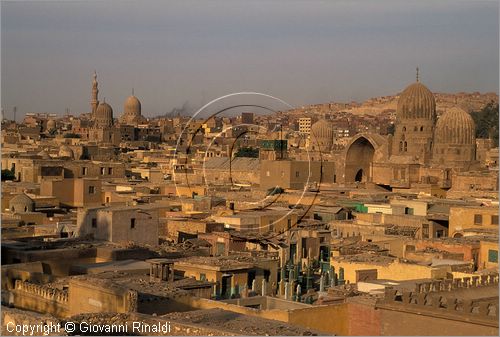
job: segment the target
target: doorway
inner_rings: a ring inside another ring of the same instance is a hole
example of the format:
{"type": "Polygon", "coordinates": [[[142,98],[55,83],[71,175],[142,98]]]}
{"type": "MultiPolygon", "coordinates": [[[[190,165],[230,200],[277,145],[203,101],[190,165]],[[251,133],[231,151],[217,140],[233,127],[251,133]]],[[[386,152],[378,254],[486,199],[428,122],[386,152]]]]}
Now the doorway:
{"type": "Polygon", "coordinates": [[[362,182],[363,180],[363,169],[359,169],[356,174],[355,177],[355,182],[362,182]]]}

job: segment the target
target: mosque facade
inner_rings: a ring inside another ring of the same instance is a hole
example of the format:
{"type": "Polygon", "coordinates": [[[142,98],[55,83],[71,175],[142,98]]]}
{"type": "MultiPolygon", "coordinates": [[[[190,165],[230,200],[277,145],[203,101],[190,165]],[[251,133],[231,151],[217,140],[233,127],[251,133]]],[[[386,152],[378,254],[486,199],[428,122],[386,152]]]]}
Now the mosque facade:
{"type": "Polygon", "coordinates": [[[146,121],[141,112],[141,103],[137,97],[133,94],[126,99],[123,112],[119,119],[115,120],[112,106],[104,99],[101,103],[98,98],[99,93],[97,77],[97,73],[95,71],[93,75],[91,102],[90,100],[91,110],[91,124],[88,134],[90,139],[100,143],[118,145],[122,141],[121,129],[126,128],[129,126],[135,127],[146,121]]]}
{"type": "Polygon", "coordinates": [[[398,100],[394,135],[383,136],[378,134],[368,133],[357,134],[346,147],[342,155],[344,163],[342,169],[342,178],[345,183],[366,182],[397,188],[410,188],[416,184],[435,184],[443,188],[451,187],[451,176],[456,173],[478,169],[479,165],[475,157],[476,150],[475,125],[471,115],[457,106],[448,110],[438,118],[436,114],[436,101],[431,91],[419,81],[417,70],[417,81],[406,88],[401,94],[398,100]]]}

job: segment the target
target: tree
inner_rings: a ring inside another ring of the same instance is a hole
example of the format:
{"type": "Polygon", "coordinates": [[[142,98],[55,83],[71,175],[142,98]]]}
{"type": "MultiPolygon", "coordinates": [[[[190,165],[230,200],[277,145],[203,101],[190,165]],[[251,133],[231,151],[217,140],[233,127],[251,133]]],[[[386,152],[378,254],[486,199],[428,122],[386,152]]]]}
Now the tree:
{"type": "Polygon", "coordinates": [[[15,173],[12,171],[8,169],[5,169],[1,170],[1,181],[9,181],[15,180],[15,173]]]}
{"type": "Polygon", "coordinates": [[[82,137],[78,134],[74,133],[66,133],[64,136],[64,138],[80,138],[82,137]]]}
{"type": "Polygon", "coordinates": [[[248,147],[243,147],[239,148],[235,155],[235,157],[241,157],[258,158],[259,156],[259,150],[258,148],[248,147]]]}
{"type": "Polygon", "coordinates": [[[492,101],[485,106],[482,110],[474,112],[471,115],[476,125],[476,138],[488,138],[492,139],[497,146],[499,143],[499,104],[492,101]]]}

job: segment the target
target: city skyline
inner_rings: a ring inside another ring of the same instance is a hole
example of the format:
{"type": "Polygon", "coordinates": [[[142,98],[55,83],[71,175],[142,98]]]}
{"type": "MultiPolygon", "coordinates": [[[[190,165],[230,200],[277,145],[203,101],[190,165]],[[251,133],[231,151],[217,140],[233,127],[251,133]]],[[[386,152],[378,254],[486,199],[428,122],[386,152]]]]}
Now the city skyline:
{"type": "Polygon", "coordinates": [[[256,2],[248,3],[216,1],[208,3],[147,1],[147,7],[133,1],[103,1],[85,2],[72,1],[68,2],[2,2],[2,107],[7,118],[11,117],[13,106],[17,106],[18,118],[27,112],[51,112],[63,114],[67,107],[73,114],[90,111],[91,75],[95,68],[99,75],[99,96],[111,104],[117,115],[122,112],[124,101],[134,88],[143,105],[143,113],[147,118],[166,113],[186,102],[194,108],[225,94],[241,91],[258,91],[274,95],[296,106],[333,101],[361,101],[373,97],[396,94],[403,87],[415,80],[415,67],[420,66],[421,80],[434,92],[498,92],[498,2],[492,1],[393,2],[316,2],[313,7],[301,2],[256,2]]]}
{"type": "Polygon", "coordinates": [[[2,44],[1,130],[2,316],[0,331],[16,335],[72,335],[285,336],[499,336],[499,29],[498,1],[448,0],[313,1],[307,0],[204,1],[100,0],[0,1],[2,44]]]}

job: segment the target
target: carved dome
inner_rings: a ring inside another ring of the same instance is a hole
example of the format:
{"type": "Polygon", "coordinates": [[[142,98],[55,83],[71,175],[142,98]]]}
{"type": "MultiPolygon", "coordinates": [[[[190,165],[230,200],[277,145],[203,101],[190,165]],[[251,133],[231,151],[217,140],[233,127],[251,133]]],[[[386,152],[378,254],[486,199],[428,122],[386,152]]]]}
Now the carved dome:
{"type": "Polygon", "coordinates": [[[316,138],[327,138],[332,139],[333,137],[333,127],[332,125],[329,121],[322,119],[312,125],[311,128],[311,134],[316,138]]]}
{"type": "Polygon", "coordinates": [[[113,110],[111,106],[105,102],[101,102],[97,108],[95,116],[95,127],[100,128],[109,127],[113,125],[113,110]]]}
{"type": "Polygon", "coordinates": [[[457,107],[453,107],[445,112],[438,120],[436,124],[435,135],[435,144],[475,145],[475,123],[469,113],[457,107]]]}
{"type": "Polygon", "coordinates": [[[398,120],[411,119],[420,119],[435,120],[436,116],[436,105],[434,96],[430,90],[424,85],[417,81],[406,88],[401,94],[398,101],[396,115],[398,120]]]}
{"type": "Polygon", "coordinates": [[[333,143],[333,139],[334,133],[332,124],[328,121],[323,119],[315,123],[311,127],[311,133],[310,146],[312,150],[319,150],[323,152],[330,150],[333,143]]]}

